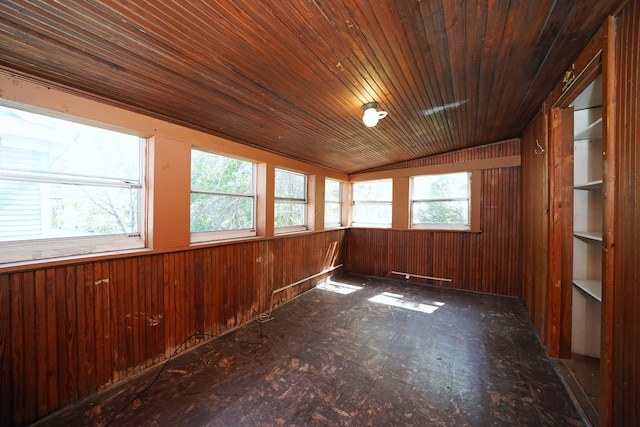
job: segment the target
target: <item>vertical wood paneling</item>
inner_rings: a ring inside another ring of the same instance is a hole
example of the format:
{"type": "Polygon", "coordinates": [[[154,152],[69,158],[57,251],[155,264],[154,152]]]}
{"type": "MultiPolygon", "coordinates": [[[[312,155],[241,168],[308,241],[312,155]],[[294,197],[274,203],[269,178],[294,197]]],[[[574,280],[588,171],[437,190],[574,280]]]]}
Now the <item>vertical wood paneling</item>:
{"type": "Polygon", "coordinates": [[[82,316],[84,320],[84,328],[81,334],[79,329],[79,359],[80,363],[79,384],[79,391],[82,396],[98,388],[95,365],[96,363],[96,326],[95,317],[96,313],[95,298],[95,287],[93,283],[93,265],[89,264],[85,266],[77,265],[78,283],[78,287],[83,289],[84,303],[80,304],[80,299],[78,299],[78,316],[82,316]]]}
{"type": "Polygon", "coordinates": [[[64,328],[66,333],[61,334],[65,337],[66,346],[62,346],[66,351],[65,365],[61,368],[67,372],[66,377],[64,382],[61,387],[64,404],[78,399],[78,361],[77,357],[78,337],[78,324],[77,319],[79,318],[76,305],[77,286],[75,266],[68,266],[64,268],[66,291],[64,310],[64,328]]]}
{"type": "Polygon", "coordinates": [[[547,124],[547,115],[541,113],[531,124],[523,136],[522,143],[522,164],[521,169],[522,179],[522,298],[540,338],[544,340],[546,333],[548,262],[547,256],[548,246],[548,223],[549,219],[548,202],[548,144],[546,128],[547,124]],[[542,153],[536,143],[545,149],[542,153]]]}
{"type": "Polygon", "coordinates": [[[606,262],[613,262],[611,273],[606,274],[607,280],[613,281],[613,289],[605,289],[612,292],[613,305],[610,319],[608,310],[604,329],[614,331],[611,345],[611,386],[607,388],[611,394],[601,417],[601,425],[630,426],[640,425],[640,220],[640,175],[638,171],[640,164],[640,1],[634,0],[629,3],[617,18],[617,34],[615,44],[615,135],[612,149],[616,162],[605,161],[613,184],[614,209],[610,209],[609,223],[613,225],[614,235],[611,241],[615,244],[613,257],[607,256],[606,262]]]}
{"type": "Polygon", "coordinates": [[[75,370],[77,383],[75,388],[76,398],[80,396],[80,390],[87,390],[88,386],[87,381],[83,355],[84,351],[84,341],[86,337],[86,315],[87,311],[84,306],[85,302],[84,272],[80,266],[70,266],[69,268],[73,270],[73,275],[74,279],[73,286],[75,302],[73,306],[68,307],[68,313],[71,312],[71,315],[68,314],[68,319],[76,319],[76,344],[73,355],[75,362],[75,370]]]}
{"type": "Polygon", "coordinates": [[[44,302],[46,306],[46,335],[47,339],[45,348],[47,354],[46,358],[47,362],[46,371],[46,390],[48,393],[48,403],[50,410],[59,407],[58,392],[58,380],[64,373],[58,371],[58,331],[57,327],[58,323],[58,318],[56,310],[57,296],[61,288],[64,289],[64,282],[60,283],[59,289],[56,282],[55,268],[51,268],[45,271],[45,298],[44,302]]]}
{"type": "Polygon", "coordinates": [[[151,260],[152,277],[150,285],[152,289],[153,296],[149,314],[147,315],[151,318],[150,325],[154,332],[153,336],[154,338],[152,348],[153,363],[157,363],[162,361],[164,357],[164,347],[166,314],[164,308],[164,287],[163,255],[154,255],[151,260]]]}
{"type": "Polygon", "coordinates": [[[50,412],[49,406],[47,373],[48,353],[49,353],[47,343],[48,338],[47,329],[46,304],[45,279],[45,270],[37,270],[35,273],[35,299],[33,303],[35,307],[36,317],[36,329],[35,334],[37,338],[36,348],[38,357],[35,357],[37,374],[37,405],[37,416],[40,417],[45,415],[50,412]]]}
{"type": "Polygon", "coordinates": [[[203,251],[189,252],[188,264],[194,267],[188,270],[188,282],[193,284],[194,317],[194,330],[199,333],[203,333],[205,328],[205,297],[204,274],[204,269],[202,263],[203,256],[203,251]]]}
{"type": "Polygon", "coordinates": [[[133,262],[127,265],[129,265],[131,269],[130,275],[131,301],[130,311],[128,311],[125,320],[129,322],[128,328],[130,328],[132,340],[131,344],[132,350],[132,358],[130,366],[131,372],[132,373],[138,372],[141,364],[142,363],[141,354],[144,348],[143,344],[140,341],[140,314],[142,310],[140,306],[141,299],[139,293],[138,283],[139,277],[139,272],[138,270],[139,262],[133,262]]]}
{"type": "MultiPolygon", "coordinates": [[[[0,425],[24,425],[100,388],[123,379],[168,358],[183,341],[197,331],[217,335],[254,319],[257,314],[298,295],[321,281],[324,277],[308,280],[272,298],[274,289],[316,274],[327,268],[327,253],[337,244],[337,264],[343,263],[345,230],[336,230],[305,235],[195,249],[187,251],[83,263],[0,275],[0,359],[2,363],[0,405],[0,425]]],[[[181,351],[193,346],[197,339],[186,341],[181,351]]]]}
{"type": "Polygon", "coordinates": [[[24,369],[23,374],[25,398],[23,407],[21,413],[21,418],[16,421],[21,423],[31,418],[33,414],[37,414],[37,400],[33,398],[38,395],[37,384],[37,362],[35,358],[28,355],[37,354],[37,339],[36,308],[34,302],[36,301],[35,288],[35,277],[32,271],[22,274],[23,310],[22,323],[11,325],[15,328],[16,325],[21,325],[24,332],[24,345],[22,350],[24,359],[24,369]]]}
{"type": "Polygon", "coordinates": [[[52,269],[54,276],[53,282],[48,285],[48,290],[51,290],[51,296],[55,303],[55,307],[53,311],[56,320],[55,327],[55,335],[54,339],[57,347],[55,351],[57,365],[51,374],[57,383],[56,398],[57,405],[61,406],[66,403],[66,393],[65,386],[69,378],[68,365],[68,347],[66,330],[67,326],[66,311],[67,290],[66,271],[66,267],[59,267],[52,269]]]}
{"type": "MultiPolygon", "coordinates": [[[[636,426],[640,424],[640,297],[640,227],[637,222],[640,217],[640,178],[638,171],[640,158],[640,1],[632,0],[624,5],[615,17],[615,27],[609,27],[603,59],[603,72],[605,77],[606,115],[607,120],[605,158],[605,252],[603,286],[603,326],[600,389],[600,426],[636,426]]],[[[534,260],[538,249],[550,251],[546,240],[550,233],[543,223],[537,223],[535,215],[530,214],[528,207],[540,206],[551,197],[533,195],[538,189],[538,182],[549,180],[550,171],[543,168],[526,152],[532,148],[533,135],[528,130],[523,137],[522,167],[523,171],[523,299],[538,331],[543,336],[548,336],[552,316],[545,312],[545,295],[538,292],[537,282],[542,279],[527,262],[530,255],[534,260]],[[536,234],[541,237],[533,243],[536,234]]],[[[550,259],[539,266],[541,270],[549,268],[550,259]]],[[[536,126],[535,120],[530,129],[536,126]]]]}
{"type": "Polygon", "coordinates": [[[226,271],[224,247],[217,247],[209,250],[210,256],[208,261],[211,265],[210,273],[211,293],[213,308],[211,315],[210,325],[213,334],[218,334],[226,329],[226,313],[227,309],[226,298],[226,271]]]}
{"type": "Polygon", "coordinates": [[[164,327],[164,342],[162,346],[165,358],[170,356],[173,348],[174,348],[175,334],[175,313],[174,309],[175,291],[172,281],[173,265],[173,253],[162,255],[163,288],[163,309],[164,317],[161,323],[164,327]]]}
{"type": "MultiPolygon", "coordinates": [[[[521,272],[520,257],[520,168],[502,168],[482,171],[481,233],[416,230],[364,229],[353,228],[348,231],[348,267],[351,272],[377,276],[387,276],[393,271],[449,279],[453,282],[435,281],[413,278],[413,281],[467,290],[516,296],[520,295],[521,272]]],[[[402,276],[390,276],[403,281],[402,276]]]]}
{"type": "MultiPolygon", "coordinates": [[[[10,279],[10,297],[11,295],[10,307],[11,319],[7,326],[22,324],[24,315],[24,304],[22,275],[13,275],[10,279]]],[[[25,329],[19,328],[11,328],[12,336],[7,341],[11,343],[12,352],[11,356],[16,372],[25,372],[24,338],[25,329]]],[[[26,401],[25,383],[17,383],[14,385],[13,398],[13,417],[17,420],[21,420],[25,417],[23,412],[26,401]]],[[[5,339],[0,333],[0,339],[5,339]]]]}
{"type": "Polygon", "coordinates": [[[126,315],[125,311],[125,304],[126,292],[124,272],[124,260],[114,260],[109,262],[110,286],[110,299],[111,305],[110,309],[111,319],[111,335],[113,338],[111,355],[113,367],[112,376],[113,381],[117,382],[126,377],[126,372],[122,372],[126,367],[127,362],[126,347],[126,333],[125,328],[121,320],[126,315]]]}
{"type": "Polygon", "coordinates": [[[14,410],[13,403],[17,391],[14,387],[13,375],[16,373],[11,346],[12,334],[12,322],[11,279],[9,275],[0,276],[0,382],[2,389],[2,393],[0,396],[0,423],[3,427],[12,425],[14,418],[14,410]]]}

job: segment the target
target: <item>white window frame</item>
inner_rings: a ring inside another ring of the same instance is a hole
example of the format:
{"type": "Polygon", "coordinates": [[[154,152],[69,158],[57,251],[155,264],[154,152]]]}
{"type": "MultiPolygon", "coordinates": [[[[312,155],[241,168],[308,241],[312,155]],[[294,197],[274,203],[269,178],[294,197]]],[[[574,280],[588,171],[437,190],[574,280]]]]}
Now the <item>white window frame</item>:
{"type": "Polygon", "coordinates": [[[452,172],[433,174],[427,174],[412,176],[410,179],[410,207],[409,211],[410,225],[411,229],[430,229],[453,230],[471,230],[473,222],[473,215],[474,215],[472,203],[472,171],[460,171],[458,172],[452,172]],[[448,201],[467,201],[468,211],[467,215],[468,221],[466,224],[429,223],[414,223],[414,207],[416,203],[427,202],[446,202],[448,201]],[[414,191],[415,179],[426,176],[445,176],[455,174],[467,174],[467,193],[466,197],[449,197],[427,198],[414,198],[414,191]]]}
{"type": "Polygon", "coordinates": [[[381,179],[352,182],[352,216],[351,227],[357,227],[382,228],[389,228],[392,226],[393,216],[393,179],[390,178],[386,179],[381,179]],[[367,199],[357,200],[358,198],[355,189],[358,184],[375,183],[375,182],[386,183],[391,183],[391,192],[389,200],[385,200],[367,199]],[[378,223],[358,222],[355,217],[355,213],[358,205],[365,206],[380,206],[389,207],[390,214],[388,222],[382,223],[378,223]]]}
{"type": "Polygon", "coordinates": [[[223,154],[209,152],[205,149],[193,146],[191,152],[195,150],[235,160],[240,160],[252,164],[252,189],[251,193],[239,193],[212,191],[200,189],[195,189],[191,188],[190,194],[201,194],[217,196],[226,196],[248,198],[252,199],[252,227],[245,229],[221,230],[217,230],[197,232],[190,232],[191,243],[199,243],[211,241],[238,239],[252,237],[256,236],[256,202],[257,198],[256,187],[256,183],[257,167],[256,163],[223,154]]]}
{"type": "Polygon", "coordinates": [[[290,174],[302,176],[304,179],[304,198],[278,197],[277,194],[277,180],[274,176],[274,234],[283,234],[304,231],[308,230],[308,222],[307,218],[308,206],[308,177],[306,174],[285,169],[279,168],[275,168],[274,175],[279,171],[290,174]],[[275,207],[278,203],[287,204],[302,205],[304,210],[303,217],[303,224],[292,226],[275,226],[275,207]]]}
{"type": "MultiPolygon", "coordinates": [[[[133,189],[137,191],[137,231],[133,233],[124,233],[83,236],[54,237],[5,241],[0,241],[0,265],[10,263],[28,262],[66,257],[87,256],[110,252],[142,249],[146,247],[145,229],[146,207],[145,169],[147,140],[133,132],[129,133],[118,128],[118,132],[131,135],[139,139],[138,148],[140,152],[139,176],[137,180],[90,176],[52,172],[40,172],[0,169],[0,180],[81,186],[121,188],[122,189],[133,189]]],[[[14,104],[7,104],[0,102],[2,106],[70,122],[74,122],[97,128],[112,130],[108,125],[40,109],[32,108],[27,105],[22,105],[18,107],[14,104]]]]}
{"type": "Polygon", "coordinates": [[[341,222],[342,196],[342,183],[337,180],[329,178],[325,178],[325,204],[324,227],[327,228],[336,228],[341,227],[342,223],[341,222]],[[338,199],[334,200],[328,199],[326,190],[328,182],[333,182],[338,184],[338,199]],[[330,206],[336,207],[337,205],[339,214],[338,222],[334,222],[330,223],[327,222],[327,211],[330,206]]]}

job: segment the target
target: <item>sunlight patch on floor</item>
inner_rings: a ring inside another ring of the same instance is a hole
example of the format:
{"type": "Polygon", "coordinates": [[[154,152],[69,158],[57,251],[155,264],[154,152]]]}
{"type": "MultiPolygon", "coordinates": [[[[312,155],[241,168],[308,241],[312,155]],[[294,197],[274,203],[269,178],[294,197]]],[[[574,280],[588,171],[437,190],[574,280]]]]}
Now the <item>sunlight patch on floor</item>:
{"type": "Polygon", "coordinates": [[[417,302],[404,299],[403,295],[388,292],[384,292],[369,299],[371,302],[383,304],[395,307],[397,307],[430,314],[434,312],[439,308],[445,305],[445,303],[436,301],[428,303],[417,302]]]}
{"type": "Polygon", "coordinates": [[[340,282],[332,279],[328,279],[317,286],[317,288],[327,291],[345,295],[350,294],[359,290],[363,288],[363,286],[359,286],[340,282]]]}

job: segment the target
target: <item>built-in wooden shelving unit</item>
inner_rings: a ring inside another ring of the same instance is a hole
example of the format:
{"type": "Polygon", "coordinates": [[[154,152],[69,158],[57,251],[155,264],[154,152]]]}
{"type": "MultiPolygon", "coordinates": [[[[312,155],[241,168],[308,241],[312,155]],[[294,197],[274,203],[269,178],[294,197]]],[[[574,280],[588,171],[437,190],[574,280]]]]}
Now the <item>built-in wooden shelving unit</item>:
{"type": "Polygon", "coordinates": [[[602,264],[603,240],[602,236],[603,216],[603,163],[602,132],[603,126],[601,78],[597,77],[573,102],[574,114],[574,130],[573,243],[573,283],[572,306],[572,353],[595,357],[600,357],[601,306],[602,298],[602,264]]]}

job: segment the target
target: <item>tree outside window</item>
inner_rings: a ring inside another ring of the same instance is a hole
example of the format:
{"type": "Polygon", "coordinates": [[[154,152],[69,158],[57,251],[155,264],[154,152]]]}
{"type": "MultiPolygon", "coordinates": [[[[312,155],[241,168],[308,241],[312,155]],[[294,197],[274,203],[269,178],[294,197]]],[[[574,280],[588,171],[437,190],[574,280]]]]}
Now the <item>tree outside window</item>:
{"type": "Polygon", "coordinates": [[[192,233],[212,232],[238,230],[253,230],[255,226],[254,216],[255,208],[255,167],[253,163],[207,152],[197,149],[192,149],[191,166],[191,223],[190,228],[192,233]]]}

